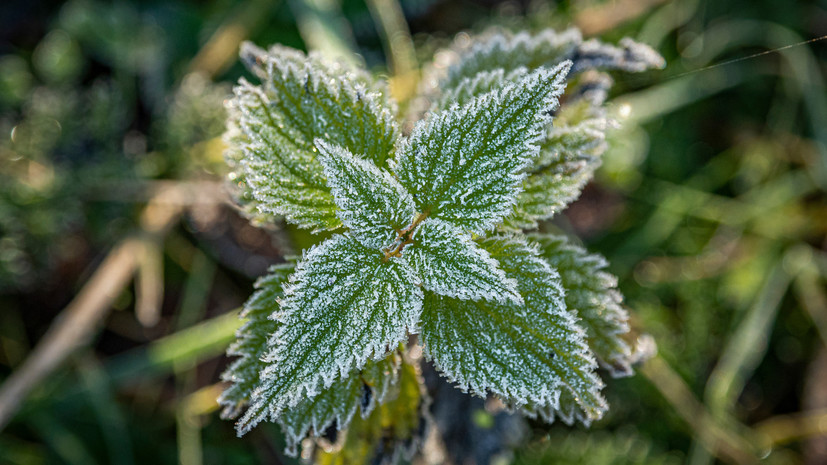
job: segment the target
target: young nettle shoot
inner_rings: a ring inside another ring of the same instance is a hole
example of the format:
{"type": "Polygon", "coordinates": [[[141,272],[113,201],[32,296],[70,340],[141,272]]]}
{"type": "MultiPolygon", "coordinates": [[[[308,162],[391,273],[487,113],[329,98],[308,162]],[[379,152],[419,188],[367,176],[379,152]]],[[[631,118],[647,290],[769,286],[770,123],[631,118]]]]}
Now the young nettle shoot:
{"type": "Polygon", "coordinates": [[[649,48],[625,39],[619,47],[583,40],[576,30],[535,34],[490,32],[453,51],[455,63],[426,75],[423,95],[432,105],[407,136],[402,134],[397,108],[384,84],[367,73],[278,45],[266,51],[244,43],[240,57],[261,82],[257,86],[242,79],[228,105],[227,157],[238,201],[255,222],[265,222],[280,218],[314,232],[332,231],[292,264],[278,265],[260,280],[242,315],[246,320],[228,354],[240,356],[223,375],[230,385],[220,398],[226,417],[236,418],[240,436],[264,420],[279,422],[287,436],[290,454],[303,439],[349,428],[360,431],[339,440],[408,445],[423,431],[425,397],[415,351],[460,389],[481,396],[496,396],[509,407],[532,416],[588,424],[606,413],[598,365],[614,376],[630,375],[636,357],[615,279],[604,271],[607,263],[560,236],[524,233],[574,200],[599,164],[610,122],[603,107],[611,81],[607,70],[639,71],[662,65],[660,57],[649,48]]]}

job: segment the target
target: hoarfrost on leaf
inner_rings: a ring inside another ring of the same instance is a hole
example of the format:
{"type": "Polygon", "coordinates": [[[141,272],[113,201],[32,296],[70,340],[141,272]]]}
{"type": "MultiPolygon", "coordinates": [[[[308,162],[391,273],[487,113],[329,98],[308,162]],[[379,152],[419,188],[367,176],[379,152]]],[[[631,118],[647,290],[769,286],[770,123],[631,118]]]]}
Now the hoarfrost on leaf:
{"type": "Polygon", "coordinates": [[[582,248],[573,244],[564,236],[543,235],[537,234],[529,237],[539,243],[542,256],[559,271],[563,285],[566,289],[566,303],[572,311],[576,311],[586,332],[590,347],[602,365],[615,377],[630,376],[633,372],[631,365],[635,360],[629,344],[623,337],[629,333],[628,312],[621,306],[622,296],[617,289],[617,278],[605,271],[608,263],[602,256],[590,254],[582,248]]]}
{"type": "Polygon", "coordinates": [[[564,80],[569,65],[565,63],[552,70],[540,69],[525,76],[516,83],[511,83],[475,98],[465,105],[433,113],[416,125],[409,139],[405,141],[399,151],[398,174],[400,182],[414,197],[418,210],[472,232],[483,234],[501,222],[512,210],[524,176],[523,170],[537,155],[539,142],[550,112],[558,105],[557,97],[564,91],[564,80]]]}
{"type": "Polygon", "coordinates": [[[464,300],[476,300],[485,299],[494,301],[522,303],[523,299],[517,290],[517,282],[512,278],[507,277],[496,260],[487,252],[471,240],[471,235],[444,221],[436,218],[429,218],[417,228],[412,238],[413,243],[405,248],[402,254],[403,261],[412,267],[423,288],[436,294],[464,300]]]}
{"type": "Polygon", "coordinates": [[[259,373],[268,365],[262,359],[268,349],[268,340],[278,327],[278,323],[269,317],[279,310],[278,300],[282,297],[282,286],[294,269],[292,264],[271,266],[268,274],[258,280],[255,285],[256,290],[244,305],[240,318],[247,320],[237,331],[237,339],[227,350],[227,355],[239,357],[222,373],[222,380],[230,382],[230,386],[221,394],[218,401],[222,408],[222,418],[236,418],[250,399],[259,382],[259,373]]]}
{"type": "Polygon", "coordinates": [[[394,352],[383,360],[377,361],[368,361],[361,370],[355,370],[345,377],[339,378],[317,395],[300,401],[296,406],[286,411],[277,419],[285,434],[287,443],[286,450],[289,455],[296,456],[299,444],[311,432],[317,436],[323,434],[328,427],[335,425],[337,430],[344,430],[349,426],[355,414],[359,410],[361,418],[367,418],[377,405],[384,402],[393,385],[397,384],[399,376],[400,356],[394,352]]]}
{"type": "Polygon", "coordinates": [[[571,73],[578,73],[588,69],[620,70],[630,72],[639,72],[664,66],[664,59],[649,47],[628,38],[621,39],[619,46],[602,43],[595,39],[584,41],[579,30],[573,29],[558,32],[548,29],[536,34],[525,32],[513,33],[497,29],[492,29],[476,37],[465,46],[458,46],[453,50],[454,62],[449,65],[443,75],[439,75],[429,78],[434,82],[438,82],[438,88],[442,90],[456,89],[464,79],[472,79],[480,73],[501,69],[508,73],[520,67],[525,67],[532,70],[541,67],[552,67],[566,60],[572,61],[571,73]]]}
{"type": "Polygon", "coordinates": [[[317,146],[320,151],[319,159],[323,166],[330,187],[338,208],[337,214],[345,226],[351,229],[353,235],[367,247],[378,249],[393,242],[400,231],[410,223],[415,214],[415,207],[411,196],[388,171],[377,167],[369,161],[355,156],[343,148],[330,145],[317,138],[317,146]]]}
{"type": "Polygon", "coordinates": [[[536,249],[518,237],[482,239],[481,246],[497,259],[508,276],[516,280],[525,305],[492,303],[487,301],[465,301],[426,292],[422,315],[421,336],[424,352],[447,377],[464,389],[481,396],[491,392],[513,407],[547,408],[558,409],[561,392],[568,391],[577,399],[577,403],[590,418],[599,419],[608,407],[599,391],[604,385],[595,372],[596,363],[586,343],[583,331],[577,324],[575,318],[566,308],[559,275],[538,255],[536,249]]]}
{"type": "Polygon", "coordinates": [[[399,463],[401,458],[410,459],[413,450],[423,438],[426,425],[426,410],[428,406],[428,398],[422,386],[423,382],[417,366],[404,362],[400,365],[398,380],[390,389],[384,402],[377,405],[368,416],[355,416],[350,426],[337,445],[333,447],[314,447],[314,463],[325,464],[390,464],[399,463]]]}
{"type": "Polygon", "coordinates": [[[408,332],[416,332],[422,301],[422,291],[414,285],[409,271],[396,259],[385,261],[381,252],[366,248],[350,236],[336,235],[306,253],[285,287],[285,295],[277,318],[280,324],[278,331],[269,342],[269,350],[264,359],[268,366],[262,371],[260,387],[253,393],[250,407],[237,425],[239,434],[243,434],[265,418],[277,419],[288,408],[294,407],[302,400],[316,396],[340,377],[346,376],[356,369],[361,369],[369,359],[381,360],[399,344],[406,341],[408,332]]]}
{"type": "Polygon", "coordinates": [[[540,153],[535,164],[529,169],[513,213],[506,222],[509,226],[519,229],[537,227],[537,220],[547,219],[560,211],[579,196],[583,188],[592,177],[594,172],[600,165],[600,157],[605,150],[605,133],[609,122],[604,118],[589,119],[574,126],[558,125],[547,128],[546,136],[540,146],[540,153]]]}
{"type": "Polygon", "coordinates": [[[508,72],[502,68],[489,71],[483,71],[478,73],[472,77],[463,78],[455,87],[445,89],[439,97],[432,103],[431,111],[435,111],[448,108],[454,104],[462,106],[469,102],[474,98],[502,87],[506,82],[517,82],[531,71],[525,67],[520,67],[508,72]]]}
{"type": "Polygon", "coordinates": [[[254,56],[253,69],[262,80],[262,85],[254,86],[242,78],[228,105],[230,128],[236,135],[227,138],[229,145],[227,156],[237,168],[236,177],[242,185],[242,196],[252,196],[261,212],[282,216],[299,226],[318,230],[335,229],[341,225],[335,213],[335,205],[320,164],[316,158],[315,138],[319,138],[364,157],[381,168],[393,154],[399,135],[393,108],[381,92],[370,87],[364,76],[322,64],[320,60],[306,57],[300,52],[282,47],[275,47],[266,53],[259,49],[253,54],[247,46],[249,55],[254,56]]]}

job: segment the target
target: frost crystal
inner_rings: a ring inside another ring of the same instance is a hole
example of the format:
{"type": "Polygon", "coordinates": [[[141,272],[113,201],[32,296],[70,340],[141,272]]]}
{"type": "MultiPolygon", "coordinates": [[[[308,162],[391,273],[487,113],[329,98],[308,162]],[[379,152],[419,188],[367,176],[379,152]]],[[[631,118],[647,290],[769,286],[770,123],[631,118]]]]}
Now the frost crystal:
{"type": "Polygon", "coordinates": [[[560,33],[552,30],[545,30],[537,34],[522,32],[515,34],[500,30],[492,29],[473,40],[466,46],[453,49],[454,62],[447,68],[446,76],[433,76],[429,80],[439,82],[439,89],[454,89],[465,79],[475,78],[479,73],[502,69],[509,72],[521,67],[532,69],[540,67],[552,67],[566,60],[572,61],[572,73],[578,73],[587,69],[620,70],[630,72],[638,72],[654,68],[661,68],[664,64],[663,58],[648,46],[638,43],[626,37],[620,41],[620,47],[605,44],[593,39],[584,42],[581,33],[575,29],[569,29],[560,33]]]}
{"type": "Polygon", "coordinates": [[[222,374],[222,380],[232,383],[219,397],[219,404],[223,407],[222,418],[236,418],[243,408],[250,400],[252,393],[258,384],[259,374],[267,365],[262,359],[268,348],[267,342],[271,334],[275,333],[278,323],[270,319],[271,315],[278,311],[278,299],[282,297],[282,285],[293,271],[293,265],[276,265],[269,270],[269,274],[259,279],[255,285],[256,291],[244,305],[240,318],[247,320],[237,331],[237,340],[228,348],[227,355],[240,356],[222,374]]]}
{"type": "Polygon", "coordinates": [[[298,443],[310,432],[320,435],[335,422],[338,430],[347,428],[358,409],[362,418],[366,418],[378,404],[384,401],[392,385],[398,383],[399,357],[393,353],[385,359],[377,362],[369,361],[362,370],[355,370],[348,376],[337,380],[315,397],[303,399],[293,408],[285,412],[278,420],[286,434],[288,453],[296,456],[298,443]]]}
{"type": "Polygon", "coordinates": [[[400,463],[400,458],[410,459],[412,450],[422,439],[425,430],[428,401],[423,389],[421,377],[416,366],[403,362],[399,368],[397,382],[391,386],[384,402],[377,405],[368,416],[355,417],[347,431],[334,447],[316,447],[314,453],[315,463],[334,464],[389,464],[400,463]]]}

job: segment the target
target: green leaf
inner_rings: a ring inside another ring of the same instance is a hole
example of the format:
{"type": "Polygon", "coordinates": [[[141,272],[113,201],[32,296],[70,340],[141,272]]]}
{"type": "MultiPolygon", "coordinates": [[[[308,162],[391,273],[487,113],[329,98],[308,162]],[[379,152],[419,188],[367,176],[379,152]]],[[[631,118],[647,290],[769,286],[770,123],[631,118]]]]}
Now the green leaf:
{"type": "Polygon", "coordinates": [[[634,360],[632,350],[624,337],[629,333],[628,312],[621,306],[622,296],[617,289],[617,278],[604,271],[608,264],[602,256],[590,254],[584,249],[573,244],[564,236],[538,235],[529,236],[539,243],[542,256],[559,272],[566,291],[566,303],[572,311],[576,311],[587,334],[589,345],[603,366],[615,377],[630,376],[633,372],[631,365],[634,360]]]}
{"type": "Polygon", "coordinates": [[[240,207],[245,216],[255,223],[260,224],[272,223],[275,218],[274,214],[263,212],[259,209],[259,205],[247,180],[247,174],[242,164],[244,157],[244,147],[247,142],[247,138],[242,131],[239,124],[240,112],[229,111],[223,139],[225,145],[224,158],[229,170],[227,176],[229,183],[229,189],[234,200],[240,207]]]}
{"type": "Polygon", "coordinates": [[[412,244],[403,249],[402,259],[413,268],[424,289],[440,295],[452,297],[462,300],[477,300],[484,299],[502,302],[522,303],[522,298],[517,290],[517,282],[511,278],[507,278],[496,260],[471,240],[471,235],[444,221],[434,218],[429,218],[416,229],[412,237],[412,244]]]}
{"type": "Polygon", "coordinates": [[[368,160],[355,157],[345,149],[317,140],[317,146],[320,151],[319,160],[322,164],[338,208],[337,214],[344,224],[361,243],[367,247],[378,249],[391,244],[401,230],[411,223],[415,214],[414,204],[410,195],[388,171],[379,168],[368,160]]]}
{"type": "Polygon", "coordinates": [[[338,379],[316,396],[301,401],[294,407],[286,411],[277,419],[286,435],[288,455],[296,456],[298,447],[301,441],[310,434],[317,436],[324,434],[326,429],[336,423],[336,430],[347,429],[358,409],[362,418],[368,417],[377,405],[383,403],[396,384],[399,377],[400,356],[394,352],[381,361],[368,361],[361,370],[355,370],[346,377],[338,379]]]}
{"type": "MultiPolygon", "coordinates": [[[[570,95],[555,116],[553,124],[547,124],[538,155],[529,167],[514,210],[506,221],[508,228],[516,229],[537,228],[537,220],[550,218],[579,197],[583,188],[593,176],[594,171],[600,166],[600,157],[606,150],[606,131],[611,125],[604,115],[605,111],[600,106],[603,100],[590,95],[570,95]],[[575,98],[579,100],[571,102],[575,98]]],[[[514,82],[530,72],[521,66],[507,74],[502,69],[480,72],[471,79],[463,79],[456,88],[446,90],[433,106],[432,111],[450,104],[455,101],[462,104],[481,94],[503,86],[509,82],[514,82]]],[[[598,92],[590,75],[575,79],[574,91],[578,91],[589,83],[587,92],[598,92]]]]}
{"type": "Polygon", "coordinates": [[[547,113],[557,107],[557,97],[563,92],[563,81],[569,66],[564,64],[553,70],[541,69],[525,76],[517,82],[477,97],[464,106],[430,114],[428,118],[416,125],[411,135],[400,148],[398,172],[400,183],[413,195],[419,211],[477,233],[482,233],[497,225],[512,210],[524,176],[523,170],[538,153],[537,144],[548,119],[547,113]]]}
{"type": "Polygon", "coordinates": [[[366,248],[348,235],[336,235],[307,251],[287,286],[278,319],[280,326],[276,335],[270,342],[270,349],[264,360],[268,367],[261,373],[261,383],[254,393],[248,410],[237,424],[238,434],[244,434],[265,418],[277,419],[287,408],[295,407],[302,400],[316,396],[338,378],[346,376],[356,369],[361,369],[369,359],[380,360],[400,343],[406,341],[408,331],[416,329],[422,303],[422,291],[413,284],[414,278],[406,267],[396,258],[385,260],[381,252],[366,248]]]}
{"type": "Polygon", "coordinates": [[[248,41],[243,41],[239,49],[239,56],[241,61],[247,69],[264,82],[268,79],[270,62],[276,56],[280,62],[285,63],[289,62],[296,67],[301,67],[308,62],[315,68],[325,69],[326,74],[333,75],[347,74],[354,83],[362,84],[366,88],[379,94],[384,105],[392,109],[395,115],[397,111],[396,104],[390,97],[386,82],[375,78],[368,72],[362,68],[350,66],[344,61],[326,59],[323,54],[318,51],[311,51],[307,54],[299,50],[279,44],[271,45],[267,51],[248,41]]]}
{"type": "Polygon", "coordinates": [[[320,164],[316,158],[315,138],[319,138],[360,155],[382,167],[393,154],[399,133],[395,120],[393,106],[386,104],[387,99],[379,90],[369,87],[362,74],[350,72],[343,68],[325,65],[318,60],[304,57],[300,52],[282,47],[273,47],[269,52],[256,55],[254,68],[262,78],[262,86],[255,86],[242,79],[234,90],[234,98],[227,104],[231,116],[242,135],[228,137],[227,159],[242,170],[236,170],[236,179],[245,184],[255,199],[258,209],[266,213],[283,216],[302,227],[323,230],[335,229],[341,225],[335,213],[335,205],[320,164]]]}
{"type": "Polygon", "coordinates": [[[595,419],[588,414],[579,404],[575,396],[569,391],[563,390],[560,395],[558,406],[529,404],[523,408],[523,412],[528,416],[532,418],[540,418],[548,423],[552,423],[557,420],[561,421],[567,425],[571,426],[578,421],[588,428],[595,419]]]}
{"type": "Polygon", "coordinates": [[[454,89],[465,79],[473,79],[478,73],[501,69],[507,73],[521,67],[533,70],[542,67],[553,67],[570,58],[583,38],[577,29],[569,29],[559,33],[549,28],[536,35],[525,32],[514,34],[502,30],[492,29],[472,39],[468,46],[455,49],[457,60],[448,67],[446,75],[440,82],[440,89],[454,89]]]}
{"type": "Polygon", "coordinates": [[[567,60],[572,61],[572,73],[578,73],[588,69],[615,69],[630,72],[639,72],[664,66],[664,59],[649,47],[628,38],[621,39],[618,46],[603,43],[595,39],[584,41],[580,32],[576,29],[569,29],[559,33],[550,29],[546,29],[537,34],[522,32],[515,34],[500,30],[493,30],[472,39],[466,47],[455,48],[453,55],[458,57],[454,63],[448,67],[446,74],[439,82],[439,89],[444,90],[456,89],[466,79],[472,79],[480,73],[500,69],[508,73],[520,67],[525,67],[531,70],[541,67],[551,67],[567,60]]]}
{"type": "Polygon", "coordinates": [[[605,119],[589,119],[575,126],[552,126],[548,128],[546,138],[541,145],[540,154],[525,180],[514,211],[507,221],[508,225],[518,229],[537,227],[537,220],[550,218],[578,198],[583,188],[591,179],[595,170],[600,166],[600,157],[606,150],[605,134],[608,124],[605,119]]]}
{"type": "Polygon", "coordinates": [[[291,264],[271,266],[268,274],[258,280],[255,285],[256,290],[245,304],[240,317],[247,320],[237,331],[237,339],[227,350],[227,356],[240,356],[222,374],[222,380],[232,383],[220,396],[218,402],[223,407],[222,418],[236,418],[248,402],[259,381],[259,374],[267,365],[262,359],[268,349],[268,339],[277,331],[278,323],[269,318],[279,310],[278,300],[283,296],[282,287],[295,267],[291,264]]]}
{"type": "Polygon", "coordinates": [[[342,465],[376,463],[396,463],[400,457],[409,453],[416,441],[423,440],[422,435],[425,428],[425,411],[427,407],[426,396],[421,388],[423,383],[416,367],[408,363],[403,363],[400,370],[398,384],[392,387],[392,393],[388,395],[389,400],[378,405],[368,417],[355,418],[342,441],[329,451],[318,447],[315,452],[314,462],[318,465],[342,465]]]}
{"type": "Polygon", "coordinates": [[[462,389],[484,397],[490,392],[497,395],[513,407],[544,408],[558,409],[561,393],[570,392],[590,419],[600,418],[607,407],[599,391],[604,385],[595,372],[596,363],[586,344],[583,330],[577,324],[574,315],[566,309],[559,276],[523,238],[513,237],[484,239],[481,244],[500,264],[507,276],[516,279],[526,304],[493,304],[486,301],[462,301],[426,292],[422,315],[421,337],[425,353],[445,375],[462,389]]]}
{"type": "Polygon", "coordinates": [[[531,71],[524,67],[520,67],[508,72],[501,68],[479,72],[472,77],[461,80],[455,87],[445,88],[439,96],[432,104],[430,112],[449,108],[451,105],[456,104],[460,106],[465,105],[475,98],[479,96],[502,87],[507,82],[517,82],[531,71]]]}

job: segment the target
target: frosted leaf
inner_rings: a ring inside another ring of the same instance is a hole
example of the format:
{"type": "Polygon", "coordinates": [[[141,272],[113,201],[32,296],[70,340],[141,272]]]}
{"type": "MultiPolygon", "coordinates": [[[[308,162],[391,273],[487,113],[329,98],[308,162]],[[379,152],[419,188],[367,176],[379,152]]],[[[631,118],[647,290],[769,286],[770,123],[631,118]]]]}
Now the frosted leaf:
{"type": "Polygon", "coordinates": [[[268,214],[285,216],[287,220],[300,226],[317,230],[334,229],[342,225],[335,214],[335,205],[320,164],[316,158],[315,138],[319,138],[360,155],[381,167],[392,156],[399,134],[392,107],[382,92],[370,87],[362,74],[349,72],[345,69],[322,64],[320,60],[303,58],[301,52],[283,47],[273,47],[270,53],[256,54],[254,70],[262,77],[262,85],[255,86],[242,79],[234,90],[234,97],[227,105],[231,120],[238,133],[228,137],[227,159],[239,169],[234,170],[234,175],[252,195],[259,210],[268,214]]]}
{"type": "MultiPolygon", "coordinates": [[[[600,157],[606,150],[606,132],[613,124],[604,116],[605,111],[601,106],[611,80],[606,74],[589,72],[573,78],[573,90],[554,117],[554,124],[547,125],[538,156],[526,169],[527,176],[523,183],[514,211],[506,221],[507,227],[515,229],[532,228],[537,226],[537,220],[548,219],[577,198],[600,164],[600,157]]],[[[433,105],[433,111],[454,101],[462,104],[478,95],[519,79],[530,72],[522,66],[506,74],[504,70],[484,71],[469,79],[464,79],[458,87],[446,91],[433,105]]]]}
{"type": "Polygon", "coordinates": [[[396,102],[390,98],[390,93],[384,80],[374,78],[370,73],[363,68],[352,66],[347,62],[327,59],[318,51],[311,51],[307,54],[299,50],[279,44],[272,45],[265,50],[248,41],[243,41],[239,49],[239,58],[248,70],[257,76],[262,81],[268,79],[268,62],[276,57],[281,63],[290,62],[297,67],[301,67],[308,62],[315,68],[324,69],[327,75],[338,75],[347,74],[349,79],[355,83],[360,84],[379,95],[383,104],[392,110],[396,114],[396,102]]]}
{"type": "Polygon", "coordinates": [[[227,349],[227,356],[239,356],[223,373],[221,379],[231,383],[217,400],[222,407],[222,418],[236,418],[249,401],[252,393],[258,384],[260,371],[267,365],[262,359],[268,349],[267,340],[277,331],[278,323],[268,318],[278,310],[278,301],[282,296],[282,284],[287,281],[289,275],[294,269],[293,264],[272,266],[268,274],[257,281],[255,285],[256,290],[244,305],[240,318],[246,319],[245,323],[237,330],[236,341],[227,349]]]}
{"type": "Polygon", "coordinates": [[[500,264],[507,276],[516,279],[525,304],[497,304],[486,301],[463,301],[426,292],[422,315],[421,339],[425,353],[442,373],[462,389],[484,397],[490,392],[500,397],[512,407],[559,408],[560,393],[570,391],[589,418],[599,419],[608,407],[599,391],[604,384],[595,373],[597,365],[586,344],[585,336],[572,313],[566,310],[560,277],[523,238],[513,237],[484,239],[481,244],[500,264]]]}
{"type": "Polygon", "coordinates": [[[547,405],[537,405],[529,404],[522,409],[526,415],[532,418],[539,418],[548,423],[552,423],[558,419],[567,425],[571,426],[578,422],[587,427],[589,427],[595,418],[590,417],[584,409],[578,404],[574,395],[569,391],[562,391],[559,400],[559,405],[555,407],[547,405]]]}
{"type": "Polygon", "coordinates": [[[568,56],[572,55],[582,40],[582,36],[577,29],[570,29],[560,32],[547,29],[536,35],[525,32],[516,34],[496,29],[492,29],[475,37],[465,46],[458,46],[453,49],[454,62],[448,67],[446,75],[440,79],[440,89],[453,89],[465,78],[472,78],[481,72],[502,69],[507,73],[520,67],[532,69],[545,66],[554,66],[566,60],[568,56]]]}
{"type": "Polygon", "coordinates": [[[485,299],[494,301],[522,303],[522,298],[517,290],[517,282],[512,278],[508,278],[500,268],[499,263],[473,241],[470,234],[442,220],[430,217],[416,229],[412,237],[413,243],[403,249],[402,259],[413,268],[424,289],[439,295],[448,296],[463,300],[476,300],[485,299]]]}
{"type": "Polygon", "coordinates": [[[338,379],[314,397],[301,400],[296,406],[285,411],[278,419],[278,423],[282,426],[287,444],[286,451],[290,456],[297,456],[299,443],[308,435],[317,436],[324,434],[327,428],[335,425],[338,431],[348,428],[356,412],[360,412],[361,418],[367,418],[377,405],[384,402],[392,387],[398,382],[400,359],[397,353],[392,353],[382,361],[368,361],[361,370],[355,370],[346,377],[338,379]]]}
{"type": "Polygon", "coordinates": [[[590,347],[602,365],[615,377],[630,376],[633,372],[631,365],[634,360],[631,348],[624,338],[629,332],[627,311],[621,306],[622,296],[617,289],[617,278],[604,271],[608,264],[602,256],[592,254],[573,244],[565,236],[541,235],[532,235],[531,239],[539,243],[542,256],[559,271],[563,285],[566,289],[566,303],[571,310],[577,312],[581,325],[585,328],[590,347]]]}
{"type": "Polygon", "coordinates": [[[461,106],[469,102],[474,98],[502,87],[507,82],[517,82],[531,71],[524,67],[520,67],[508,72],[501,68],[488,71],[482,71],[470,78],[465,78],[455,87],[445,89],[443,93],[432,103],[431,112],[448,108],[454,103],[461,106]]]}
{"type": "Polygon", "coordinates": [[[361,369],[369,359],[381,360],[400,343],[406,341],[408,331],[415,332],[422,304],[422,291],[413,284],[413,275],[395,258],[385,261],[381,252],[366,248],[350,236],[336,235],[307,251],[286,287],[280,313],[275,315],[281,326],[269,343],[270,349],[264,359],[268,367],[261,373],[261,384],[253,394],[250,407],[237,424],[238,434],[244,434],[265,418],[277,419],[287,408],[293,408],[304,399],[314,397],[340,377],[346,376],[355,369],[361,369]]]}
{"type": "Polygon", "coordinates": [[[573,61],[573,72],[579,72],[586,69],[601,69],[608,70],[615,69],[630,72],[641,72],[651,69],[660,69],[666,65],[663,57],[647,45],[637,42],[630,38],[626,37],[620,40],[617,46],[603,43],[596,39],[591,39],[580,44],[576,50],[574,56],[565,57],[573,61]]]}
{"type": "Polygon", "coordinates": [[[258,203],[253,194],[252,189],[247,181],[247,174],[242,163],[244,156],[244,147],[247,143],[247,139],[241,130],[239,122],[242,113],[235,111],[228,111],[225,131],[222,137],[225,146],[224,159],[229,169],[227,177],[230,192],[235,202],[240,206],[243,213],[254,222],[262,224],[272,222],[276,216],[260,211],[258,207],[258,203]]]}
{"type": "Polygon", "coordinates": [[[423,437],[425,431],[428,402],[427,396],[422,388],[423,381],[416,366],[404,362],[399,369],[399,381],[391,387],[386,400],[375,408],[368,417],[355,417],[347,431],[334,447],[315,447],[313,464],[390,464],[399,463],[400,458],[410,459],[413,451],[423,437]]]}
{"type": "Polygon", "coordinates": [[[573,126],[553,126],[548,128],[545,140],[541,144],[540,153],[534,165],[528,170],[528,174],[523,184],[523,190],[519,195],[514,212],[506,221],[507,225],[519,229],[537,227],[537,220],[550,218],[578,198],[583,188],[591,179],[595,170],[600,166],[601,161],[600,157],[607,148],[605,140],[608,121],[604,119],[590,119],[573,126]]]}
{"type": "Polygon", "coordinates": [[[317,140],[317,146],[320,151],[319,158],[338,208],[337,214],[343,223],[362,244],[369,248],[379,249],[392,243],[400,231],[410,224],[415,214],[414,204],[410,195],[388,171],[379,168],[369,161],[354,156],[345,149],[317,140]]]}
{"type": "Polygon", "coordinates": [[[554,66],[566,60],[573,62],[571,71],[574,75],[587,69],[621,70],[629,72],[639,72],[655,68],[662,68],[664,64],[663,58],[652,49],[629,38],[622,39],[618,46],[603,43],[595,39],[584,41],[579,30],[571,29],[560,32],[548,29],[536,34],[522,32],[515,34],[505,31],[494,29],[475,37],[465,46],[455,46],[451,53],[454,59],[443,76],[435,76],[430,80],[439,82],[439,89],[448,90],[458,87],[464,79],[472,79],[479,73],[502,68],[507,73],[520,67],[531,69],[554,66]]]}
{"type": "Polygon", "coordinates": [[[558,105],[557,98],[563,91],[568,64],[564,63],[552,70],[541,69],[525,76],[517,82],[475,98],[465,105],[434,113],[416,125],[410,137],[400,147],[397,173],[401,184],[413,195],[418,210],[474,232],[482,233],[497,225],[512,209],[524,175],[523,170],[538,153],[537,145],[548,118],[548,113],[558,105]]]}
{"type": "Polygon", "coordinates": [[[473,42],[469,49],[455,50],[456,59],[434,94],[431,111],[448,107],[453,102],[464,103],[486,92],[503,87],[518,80],[537,67],[550,66],[566,58],[573,63],[568,79],[569,88],[566,99],[556,113],[553,125],[549,124],[540,147],[540,154],[526,170],[526,177],[514,211],[505,222],[508,229],[536,228],[538,220],[548,219],[577,198],[600,164],[600,157],[606,150],[605,133],[614,123],[607,119],[604,104],[613,82],[608,74],[596,69],[619,70],[636,72],[664,65],[662,58],[650,48],[624,38],[617,47],[593,40],[585,41],[575,29],[562,33],[546,31],[537,35],[492,32],[473,42]]]}

